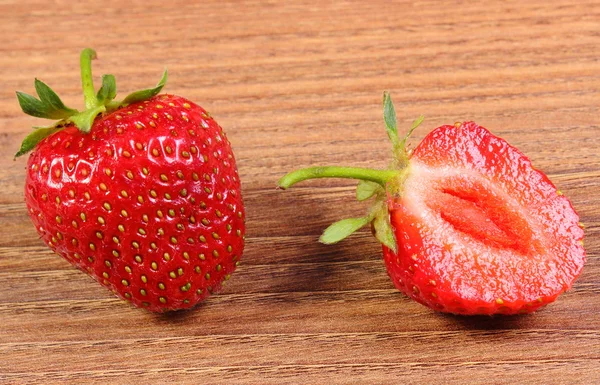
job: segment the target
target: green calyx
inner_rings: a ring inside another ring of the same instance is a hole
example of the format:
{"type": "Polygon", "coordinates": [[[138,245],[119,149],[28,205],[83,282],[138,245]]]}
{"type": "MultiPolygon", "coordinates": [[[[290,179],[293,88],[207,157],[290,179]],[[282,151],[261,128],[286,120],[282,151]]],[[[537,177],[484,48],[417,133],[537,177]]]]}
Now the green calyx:
{"type": "Polygon", "coordinates": [[[23,112],[34,117],[56,120],[52,125],[44,127],[34,127],[34,131],[25,138],[15,158],[25,154],[32,150],[40,141],[70,125],[75,125],[82,133],[89,133],[95,120],[100,114],[109,113],[133,103],[146,100],[158,94],[166,84],[167,78],[167,70],[164,71],[161,79],[155,87],[134,92],[130,94],[120,101],[114,101],[117,93],[115,77],[109,74],[103,75],[101,88],[96,92],[93,83],[91,61],[96,58],[96,53],[93,49],[87,48],[81,52],[80,62],[82,85],[84,96],[85,108],[81,111],[67,107],[53,90],[42,81],[35,79],[34,85],[38,97],[17,91],[16,95],[23,112]]]}
{"type": "Polygon", "coordinates": [[[389,213],[387,205],[388,197],[401,194],[403,182],[407,175],[410,156],[410,152],[406,149],[406,141],[411,134],[424,120],[423,115],[415,120],[406,134],[401,139],[398,134],[396,113],[389,93],[385,92],[383,98],[384,120],[388,136],[392,144],[393,160],[390,169],[380,170],[361,168],[329,166],[323,167],[311,167],[294,171],[281,178],[278,183],[279,188],[286,189],[299,182],[310,179],[321,178],[347,178],[359,180],[356,192],[357,200],[362,201],[375,198],[366,215],[358,218],[346,218],[332,224],[325,230],[320,238],[321,243],[330,244],[339,242],[366,225],[370,224],[375,237],[384,245],[395,252],[397,251],[397,243],[389,217],[389,213]]]}

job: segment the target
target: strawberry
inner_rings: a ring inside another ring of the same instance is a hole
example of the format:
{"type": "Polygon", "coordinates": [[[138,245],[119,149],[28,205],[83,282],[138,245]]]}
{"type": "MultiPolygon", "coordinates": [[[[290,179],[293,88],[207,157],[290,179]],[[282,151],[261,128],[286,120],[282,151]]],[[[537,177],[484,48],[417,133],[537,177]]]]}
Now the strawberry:
{"type": "Polygon", "coordinates": [[[23,111],[33,116],[60,119],[56,124],[36,130],[25,139],[17,157],[33,149],[28,161],[25,190],[25,199],[29,214],[41,238],[55,252],[133,305],[157,312],[190,308],[217,290],[236,268],[244,247],[244,212],[237,169],[230,145],[221,127],[203,108],[182,97],[159,93],[166,82],[167,72],[156,87],[131,94],[119,102],[113,100],[117,92],[113,75],[103,75],[101,89],[95,94],[92,82],[91,61],[95,56],[94,50],[86,49],[81,54],[82,78],[86,108],[83,112],[66,107],[55,93],[41,81],[36,80],[35,87],[40,99],[21,93],[16,93],[23,111]]]}
{"type": "Polygon", "coordinates": [[[583,231],[577,214],[568,199],[559,192],[545,174],[533,168],[528,158],[505,141],[472,121],[442,126],[430,132],[412,152],[406,150],[406,141],[411,132],[423,121],[422,117],[416,121],[403,139],[398,138],[395,113],[389,94],[384,93],[384,119],[394,150],[394,160],[390,169],[384,170],[338,167],[314,167],[293,172],[279,180],[280,188],[287,188],[297,182],[312,178],[335,177],[359,179],[357,198],[361,201],[375,196],[375,202],[365,217],[340,220],[325,230],[320,240],[325,243],[335,243],[365,225],[371,224],[374,234],[383,245],[383,256],[388,273],[397,288],[416,301],[437,311],[466,315],[530,313],[555,300],[557,296],[571,287],[584,265],[583,231]]]}

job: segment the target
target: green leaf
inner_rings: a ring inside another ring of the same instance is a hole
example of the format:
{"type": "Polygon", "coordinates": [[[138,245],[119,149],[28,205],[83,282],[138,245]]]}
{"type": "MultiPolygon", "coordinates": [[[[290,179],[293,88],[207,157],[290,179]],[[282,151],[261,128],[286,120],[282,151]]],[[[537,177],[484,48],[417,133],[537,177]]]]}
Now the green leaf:
{"type": "Polygon", "coordinates": [[[368,217],[354,218],[350,218],[344,219],[334,223],[327,228],[323,233],[319,240],[325,244],[333,244],[339,242],[370,222],[371,218],[367,216],[368,217]]]}
{"type": "Polygon", "coordinates": [[[66,107],[57,94],[47,85],[43,82],[35,78],[34,86],[40,99],[39,100],[33,96],[22,92],[16,92],[17,98],[22,109],[26,114],[37,117],[51,119],[65,119],[78,112],[76,110],[66,107]]]}
{"type": "Polygon", "coordinates": [[[38,143],[47,137],[64,128],[58,124],[46,127],[40,127],[36,129],[25,138],[21,145],[19,151],[15,154],[15,158],[23,155],[33,150],[38,143]]]}
{"type": "Polygon", "coordinates": [[[114,76],[110,74],[106,74],[102,76],[102,84],[101,88],[97,91],[97,99],[99,104],[107,104],[115,98],[116,94],[116,81],[114,76]]]}
{"type": "Polygon", "coordinates": [[[38,95],[42,103],[46,105],[53,113],[51,117],[53,119],[64,119],[78,112],[76,110],[66,107],[58,95],[47,85],[43,82],[36,78],[34,82],[35,88],[38,95]]]}
{"type": "Polygon", "coordinates": [[[397,252],[396,241],[393,229],[389,221],[389,213],[385,207],[377,213],[373,221],[373,226],[375,233],[375,237],[384,245],[395,252],[397,252]]]}
{"type": "Polygon", "coordinates": [[[407,133],[403,138],[400,144],[400,147],[404,149],[407,140],[416,128],[420,126],[424,120],[426,118],[422,115],[415,120],[413,122],[408,132],[407,133]]]}
{"type": "Polygon", "coordinates": [[[397,120],[394,106],[392,102],[390,94],[386,91],[383,98],[384,112],[384,119],[387,131],[388,136],[392,143],[395,148],[398,144],[397,120]]]}
{"type": "Polygon", "coordinates": [[[362,201],[366,200],[370,198],[374,195],[379,192],[383,192],[382,188],[379,184],[372,182],[364,180],[360,180],[357,186],[356,195],[357,200],[362,201]]]}
{"type": "Polygon", "coordinates": [[[83,111],[69,118],[69,121],[75,124],[76,127],[81,131],[85,133],[89,133],[97,115],[105,111],[106,111],[106,106],[102,105],[95,108],[83,111]]]}
{"type": "Polygon", "coordinates": [[[168,76],[167,69],[165,69],[162,76],[161,80],[159,82],[154,88],[137,91],[128,95],[120,104],[124,106],[137,102],[141,101],[146,100],[158,94],[162,89],[166,83],[168,76]]]}

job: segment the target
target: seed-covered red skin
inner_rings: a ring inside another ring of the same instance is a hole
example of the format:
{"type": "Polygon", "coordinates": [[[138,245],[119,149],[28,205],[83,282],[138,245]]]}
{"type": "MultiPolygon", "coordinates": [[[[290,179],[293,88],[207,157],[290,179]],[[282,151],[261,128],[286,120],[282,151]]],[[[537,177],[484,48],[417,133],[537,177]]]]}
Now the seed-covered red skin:
{"type": "Polygon", "coordinates": [[[431,132],[413,152],[400,197],[390,197],[388,207],[399,250],[397,254],[384,246],[384,258],[388,272],[396,287],[417,301],[436,310],[459,314],[510,314],[531,312],[555,300],[558,295],[569,289],[582,270],[585,260],[583,233],[578,216],[568,199],[563,196],[544,174],[533,168],[528,158],[505,141],[471,121],[455,126],[442,126],[431,132]]]}
{"type": "Polygon", "coordinates": [[[133,104],[97,119],[88,135],[72,127],[67,128],[43,140],[29,157],[25,191],[25,197],[30,216],[41,238],[57,253],[123,298],[140,307],[159,312],[190,308],[217,290],[235,269],[244,248],[245,217],[238,174],[230,144],[220,126],[204,109],[181,97],[170,95],[159,95],[148,100],[133,104]]]}

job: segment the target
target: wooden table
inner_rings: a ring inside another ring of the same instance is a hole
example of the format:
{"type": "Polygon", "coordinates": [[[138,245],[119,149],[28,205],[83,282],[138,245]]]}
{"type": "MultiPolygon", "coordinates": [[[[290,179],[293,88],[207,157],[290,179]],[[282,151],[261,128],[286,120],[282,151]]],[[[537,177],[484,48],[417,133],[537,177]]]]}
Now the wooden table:
{"type": "Polygon", "coordinates": [[[297,1],[201,1],[56,2],[7,0],[0,3],[1,56],[0,125],[1,143],[0,220],[0,384],[64,383],[123,384],[285,384],[370,383],[397,384],[587,384],[600,383],[600,262],[599,258],[600,190],[600,2],[554,1],[483,2],[297,1]],[[171,74],[166,91],[188,97],[209,109],[228,133],[237,157],[247,209],[248,238],[243,263],[223,291],[192,312],[158,316],[130,307],[49,251],[39,240],[27,216],[22,191],[26,159],[11,159],[30,126],[45,122],[21,114],[13,91],[33,92],[33,79],[37,76],[56,88],[68,105],[82,106],[78,69],[78,52],[88,45],[99,51],[94,74],[115,73],[121,94],[155,83],[165,65],[171,74]],[[401,127],[423,113],[427,121],[414,133],[413,144],[438,125],[473,119],[518,147],[570,197],[586,225],[588,262],[574,288],[537,314],[514,317],[460,317],[438,314],[412,302],[394,289],[381,260],[380,248],[366,230],[333,247],[316,243],[321,230],[340,217],[362,214],[364,206],[353,201],[353,182],[335,180],[311,182],[285,192],[274,190],[277,179],[290,169],[318,164],[385,167],[389,152],[382,119],[381,98],[383,90],[392,91],[401,127]]]}

